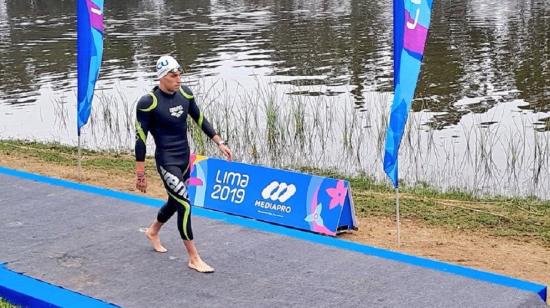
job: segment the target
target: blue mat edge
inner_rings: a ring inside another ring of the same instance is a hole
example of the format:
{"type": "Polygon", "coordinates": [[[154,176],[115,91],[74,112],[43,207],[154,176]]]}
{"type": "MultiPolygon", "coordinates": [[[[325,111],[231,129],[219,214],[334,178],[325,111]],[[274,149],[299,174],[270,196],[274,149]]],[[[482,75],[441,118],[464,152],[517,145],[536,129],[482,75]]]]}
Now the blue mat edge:
{"type": "Polygon", "coordinates": [[[117,307],[115,305],[63,288],[38,279],[33,278],[7,269],[4,264],[0,264],[0,295],[11,304],[18,305],[25,307],[117,307]]]}
{"type": "MultiPolygon", "coordinates": [[[[270,224],[264,222],[205,209],[198,207],[193,207],[194,214],[200,216],[263,231],[280,234],[316,243],[378,257],[394,261],[457,275],[486,282],[536,293],[545,303],[547,298],[547,286],[503,275],[452,264],[393,251],[326,236],[270,224]]],[[[40,182],[86,192],[142,204],[158,208],[164,204],[164,200],[127,193],[90,185],[36,174],[0,166],[0,173],[7,175],[40,182]]]]}

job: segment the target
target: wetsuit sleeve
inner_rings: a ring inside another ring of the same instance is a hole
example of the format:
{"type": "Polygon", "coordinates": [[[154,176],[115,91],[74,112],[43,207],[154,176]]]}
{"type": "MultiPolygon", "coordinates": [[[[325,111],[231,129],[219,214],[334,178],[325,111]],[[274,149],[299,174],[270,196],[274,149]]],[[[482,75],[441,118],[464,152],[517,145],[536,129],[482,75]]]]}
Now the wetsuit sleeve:
{"type": "Polygon", "coordinates": [[[136,108],[136,124],[135,122],[136,132],[135,153],[136,161],[144,161],[146,154],[146,141],[149,130],[151,113],[151,107],[153,104],[153,98],[149,95],[144,95],[138,102],[136,108]]]}
{"type": "Polygon", "coordinates": [[[190,96],[189,103],[190,101],[189,109],[188,113],[207,136],[211,139],[217,134],[210,122],[206,119],[196,103],[194,98],[189,88],[184,88],[184,92],[190,96]]]}

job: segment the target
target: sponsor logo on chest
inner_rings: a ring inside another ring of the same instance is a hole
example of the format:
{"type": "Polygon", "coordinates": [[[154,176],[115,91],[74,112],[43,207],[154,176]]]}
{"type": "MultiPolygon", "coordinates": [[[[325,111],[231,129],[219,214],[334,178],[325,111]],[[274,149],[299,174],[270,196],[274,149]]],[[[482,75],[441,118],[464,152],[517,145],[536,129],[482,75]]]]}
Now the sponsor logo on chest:
{"type": "Polygon", "coordinates": [[[171,115],[177,118],[179,118],[183,113],[183,106],[179,105],[174,107],[169,108],[169,111],[171,115]]]}

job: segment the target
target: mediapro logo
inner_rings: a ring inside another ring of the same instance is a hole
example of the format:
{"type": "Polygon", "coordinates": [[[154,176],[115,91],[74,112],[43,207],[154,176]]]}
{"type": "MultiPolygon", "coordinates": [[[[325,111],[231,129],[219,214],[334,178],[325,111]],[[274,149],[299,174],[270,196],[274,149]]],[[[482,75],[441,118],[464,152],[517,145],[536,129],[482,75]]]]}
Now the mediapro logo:
{"type": "Polygon", "coordinates": [[[295,185],[291,184],[290,185],[282,182],[273,181],[268,185],[264,188],[261,194],[264,199],[269,199],[273,201],[278,201],[282,203],[286,201],[295,194],[296,190],[295,185]]]}

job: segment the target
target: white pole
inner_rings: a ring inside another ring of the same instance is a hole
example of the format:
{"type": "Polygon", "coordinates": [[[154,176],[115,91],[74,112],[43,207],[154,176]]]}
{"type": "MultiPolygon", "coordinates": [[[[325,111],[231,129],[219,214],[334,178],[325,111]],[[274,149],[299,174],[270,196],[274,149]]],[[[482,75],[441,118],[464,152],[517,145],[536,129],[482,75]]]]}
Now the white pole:
{"type": "Polygon", "coordinates": [[[82,180],[81,163],[81,137],[79,133],[78,136],[78,177],[81,182],[82,180]]]}
{"type": "Polygon", "coordinates": [[[399,191],[397,187],[396,189],[396,214],[397,232],[397,242],[399,248],[400,246],[400,212],[399,195],[399,191]]]}

